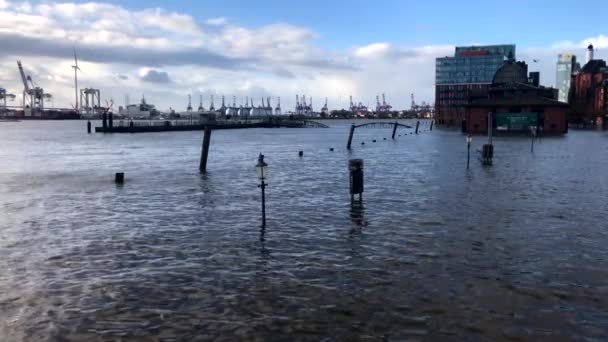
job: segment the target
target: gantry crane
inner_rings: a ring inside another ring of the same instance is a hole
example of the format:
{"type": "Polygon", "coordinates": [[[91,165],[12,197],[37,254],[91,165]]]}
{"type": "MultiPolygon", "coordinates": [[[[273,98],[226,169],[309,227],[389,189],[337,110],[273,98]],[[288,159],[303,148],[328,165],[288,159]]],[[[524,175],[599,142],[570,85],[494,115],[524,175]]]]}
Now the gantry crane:
{"type": "Polygon", "coordinates": [[[22,81],[24,85],[23,96],[23,105],[24,115],[28,115],[26,110],[28,107],[31,111],[29,115],[34,115],[37,111],[41,115],[44,109],[44,101],[52,98],[52,94],[45,94],[43,88],[35,86],[31,76],[25,74],[21,61],[18,60],[17,63],[22,81]]]}

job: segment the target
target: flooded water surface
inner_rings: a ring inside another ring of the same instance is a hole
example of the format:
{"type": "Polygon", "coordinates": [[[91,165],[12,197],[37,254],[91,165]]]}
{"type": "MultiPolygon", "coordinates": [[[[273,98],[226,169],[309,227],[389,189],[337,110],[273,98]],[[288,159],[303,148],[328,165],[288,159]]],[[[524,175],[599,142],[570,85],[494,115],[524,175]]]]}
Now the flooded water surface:
{"type": "Polygon", "coordinates": [[[608,334],[608,133],[573,131],[562,137],[548,137],[536,142],[533,154],[527,137],[496,138],[494,166],[484,169],[476,159],[485,138],[473,137],[471,169],[466,171],[466,141],[459,132],[432,130],[424,123],[418,136],[400,128],[393,142],[390,128],[357,129],[351,153],[345,149],[350,122],[331,121],[329,129],[257,129],[213,131],[207,175],[198,172],[202,132],[134,134],[86,134],[86,122],[0,122],[0,341],[159,341],[308,340],[312,341],[495,340],[604,340],[608,334]],[[350,205],[347,164],[351,157],[365,160],[365,191],[362,205],[350,205]],[[260,191],[254,168],[260,152],[269,164],[266,230],[261,232],[260,191]],[[114,172],[126,173],[125,185],[114,185],[114,172]]]}

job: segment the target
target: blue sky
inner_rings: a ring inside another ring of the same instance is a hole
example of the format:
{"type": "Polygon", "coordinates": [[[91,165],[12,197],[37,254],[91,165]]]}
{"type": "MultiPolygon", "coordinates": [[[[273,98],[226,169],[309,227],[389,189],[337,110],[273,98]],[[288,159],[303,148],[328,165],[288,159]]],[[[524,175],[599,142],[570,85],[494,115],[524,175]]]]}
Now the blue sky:
{"type": "Polygon", "coordinates": [[[211,1],[169,1],[147,0],[117,1],[109,1],[135,10],[152,7],[161,7],[173,11],[189,14],[196,18],[226,17],[232,22],[245,26],[254,27],[276,22],[284,22],[309,28],[318,34],[317,43],[325,49],[341,49],[382,41],[409,46],[446,44],[455,45],[474,43],[512,42],[522,47],[547,45],[564,40],[577,41],[608,30],[608,21],[599,19],[593,20],[594,13],[590,13],[589,9],[606,10],[608,5],[607,1],[593,0],[585,1],[579,10],[575,1],[553,0],[528,0],[497,1],[479,0],[457,1],[407,1],[403,0],[373,1],[353,0],[328,1],[312,0],[298,2],[294,1],[264,0],[251,1],[233,0],[211,1]]]}

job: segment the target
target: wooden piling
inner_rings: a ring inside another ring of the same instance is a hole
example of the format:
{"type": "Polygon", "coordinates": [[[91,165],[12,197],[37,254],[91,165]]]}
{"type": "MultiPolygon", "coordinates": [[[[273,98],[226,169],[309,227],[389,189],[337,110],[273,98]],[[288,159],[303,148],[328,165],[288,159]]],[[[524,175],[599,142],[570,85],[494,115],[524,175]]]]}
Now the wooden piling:
{"type": "Polygon", "coordinates": [[[90,120],[88,121],[87,122],[87,133],[90,134],[91,134],[92,128],[90,120]]]}
{"type": "Polygon", "coordinates": [[[420,123],[420,121],[417,121],[416,123],[415,134],[418,134],[420,123]]]}
{"type": "Polygon", "coordinates": [[[350,150],[351,148],[352,139],[354,134],[355,126],[356,125],[352,124],[350,130],[349,136],[347,144],[347,150],[350,150]]]}
{"type": "Polygon", "coordinates": [[[210,143],[211,133],[212,129],[208,124],[204,129],[204,135],[201,154],[200,164],[199,169],[201,173],[206,173],[206,168],[207,162],[210,143]]]}
{"type": "Polygon", "coordinates": [[[398,122],[396,121],[394,124],[392,135],[392,138],[394,141],[396,132],[398,126],[398,122]]]}

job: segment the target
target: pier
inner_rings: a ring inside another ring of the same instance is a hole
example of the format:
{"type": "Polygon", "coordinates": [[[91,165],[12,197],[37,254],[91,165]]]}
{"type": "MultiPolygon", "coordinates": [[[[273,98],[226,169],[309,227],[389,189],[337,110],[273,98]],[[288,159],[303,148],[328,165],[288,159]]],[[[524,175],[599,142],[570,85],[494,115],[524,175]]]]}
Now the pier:
{"type": "Polygon", "coordinates": [[[220,129],[270,128],[328,128],[327,125],[314,121],[308,120],[273,117],[261,118],[253,118],[250,120],[217,120],[200,121],[184,120],[161,120],[147,121],[119,120],[115,126],[110,116],[101,127],[95,127],[95,133],[146,133],[176,131],[203,131],[206,127],[210,127],[215,130],[220,129]]]}

